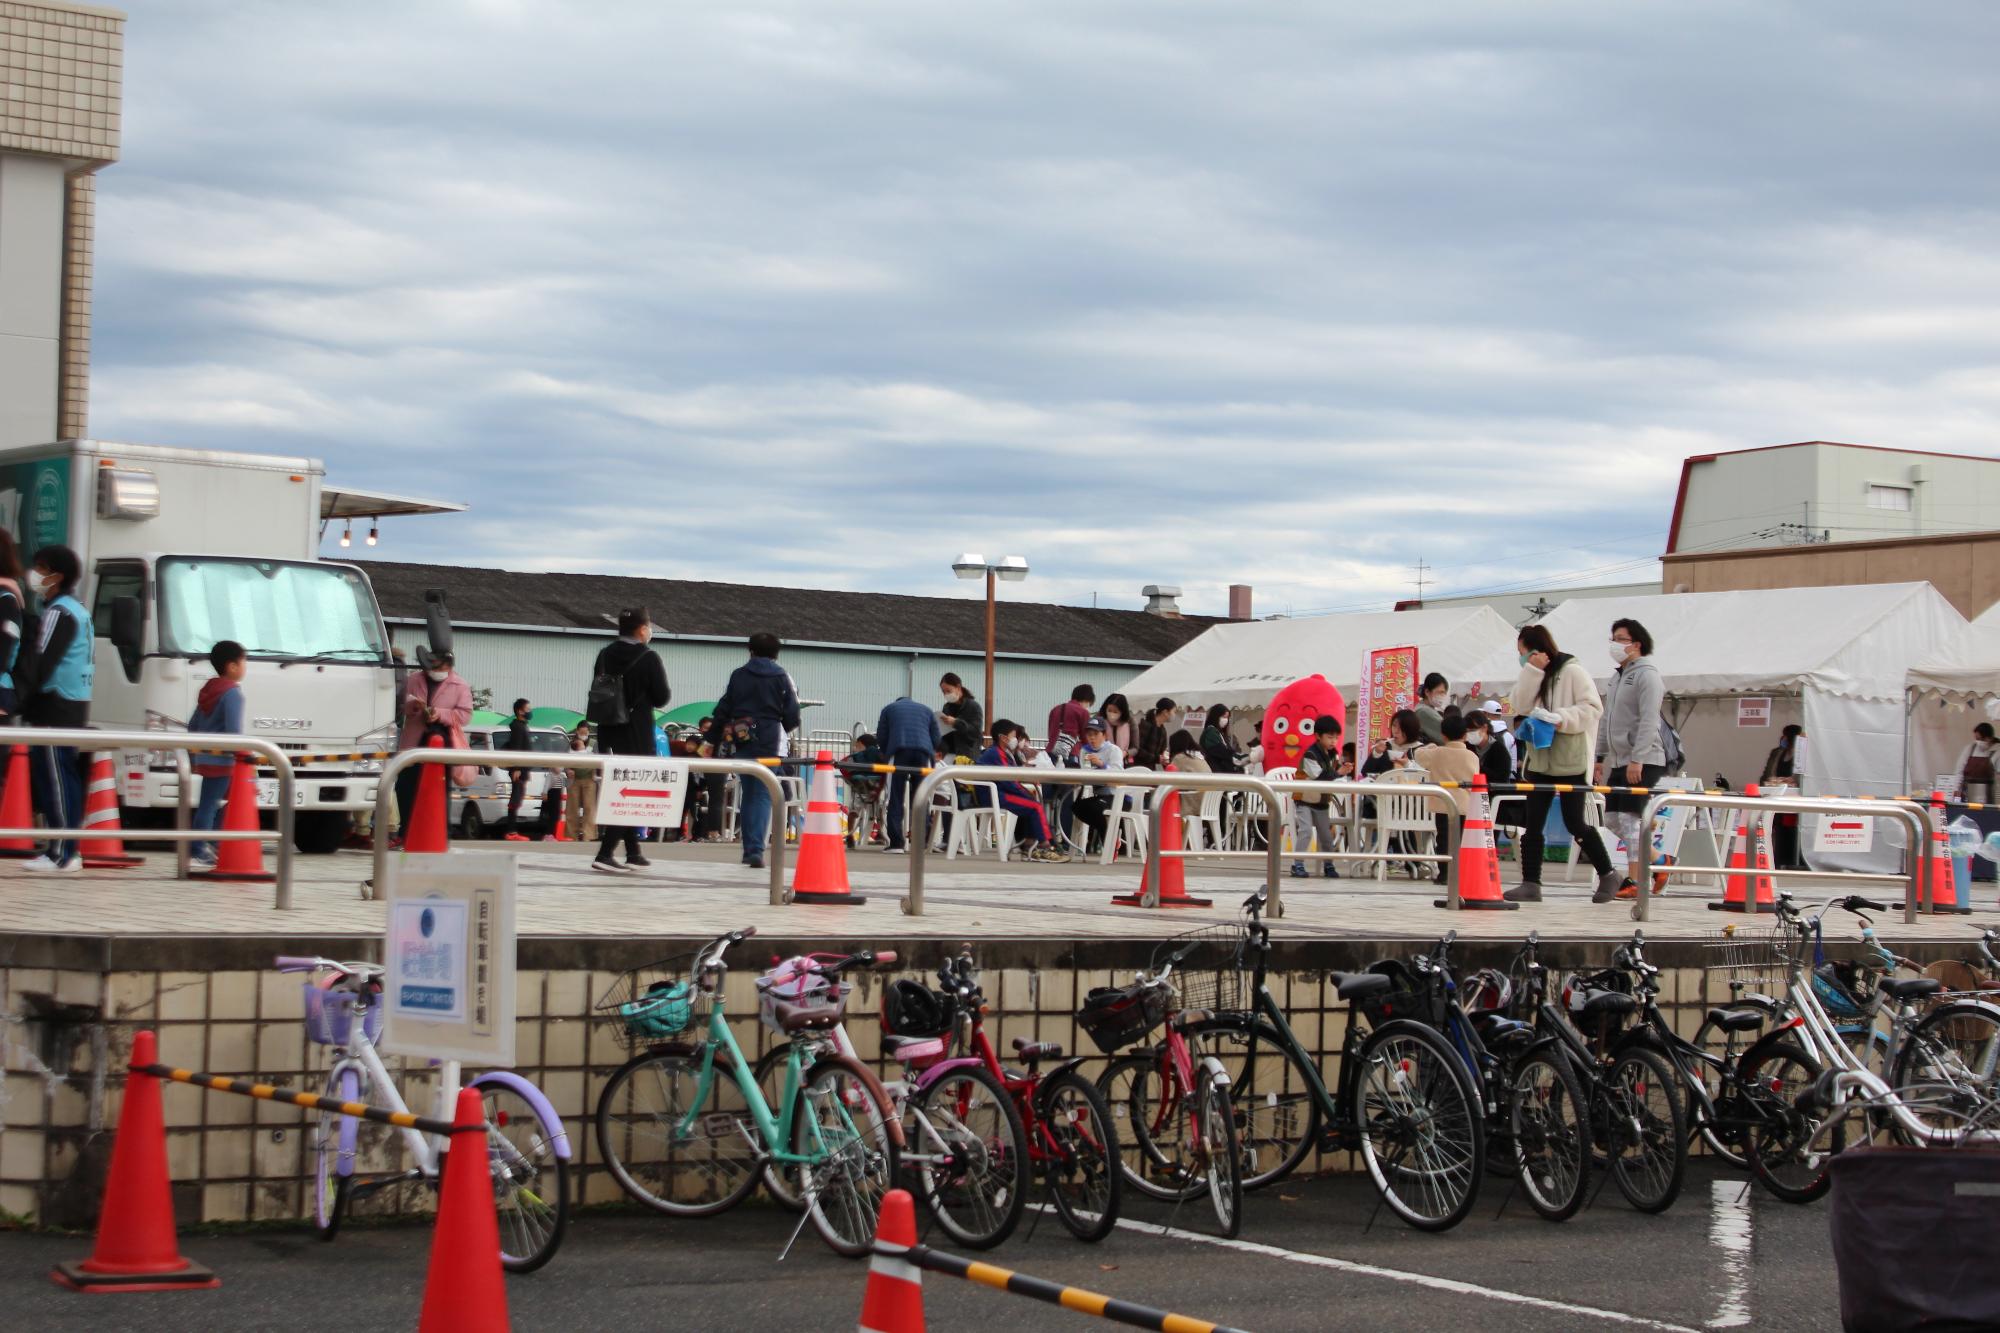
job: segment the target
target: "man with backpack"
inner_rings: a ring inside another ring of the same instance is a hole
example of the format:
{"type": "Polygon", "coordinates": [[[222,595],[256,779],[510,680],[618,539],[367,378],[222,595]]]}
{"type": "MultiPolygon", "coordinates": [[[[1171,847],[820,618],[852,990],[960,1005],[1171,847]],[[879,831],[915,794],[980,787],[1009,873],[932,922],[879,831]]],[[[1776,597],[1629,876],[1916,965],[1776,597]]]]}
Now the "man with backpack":
{"type": "MultiPolygon", "coordinates": [[[[726,745],[733,758],[752,759],[780,757],[786,735],[800,726],[801,716],[797,693],[789,676],[776,661],[781,645],[776,635],[761,632],[748,638],[749,660],[732,674],[715,711],[708,741],[719,753],[726,745]]],[[[742,794],[740,821],[744,865],[761,870],[770,820],[769,794],[760,782],[740,779],[742,794]]]]}
{"type": "MultiPolygon", "coordinates": [[[[526,698],[518,698],[514,701],[507,733],[494,747],[519,753],[533,750],[530,725],[531,702],[526,698]]],[[[509,800],[505,823],[506,839],[510,841],[524,841],[528,839],[519,831],[519,818],[531,773],[527,768],[508,768],[509,800]]]]}
{"type": "MultiPolygon", "coordinates": [[[[671,695],[662,659],[648,647],[653,631],[649,611],[642,606],[622,611],[618,618],[618,640],[602,649],[595,661],[585,714],[596,734],[598,754],[656,757],[654,711],[666,705],[671,695]]],[[[591,868],[599,873],[623,874],[646,868],[651,863],[639,850],[637,826],[601,826],[601,842],[591,868]],[[626,851],[622,865],[614,856],[621,840],[626,851]]]]}

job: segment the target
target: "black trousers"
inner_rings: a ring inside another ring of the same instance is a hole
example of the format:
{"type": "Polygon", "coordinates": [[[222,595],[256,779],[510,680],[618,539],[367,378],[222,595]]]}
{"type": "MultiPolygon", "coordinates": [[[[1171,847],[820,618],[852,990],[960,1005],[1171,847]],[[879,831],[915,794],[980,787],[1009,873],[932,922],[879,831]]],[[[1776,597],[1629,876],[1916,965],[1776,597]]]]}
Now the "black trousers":
{"type": "MultiPolygon", "coordinates": [[[[1610,860],[1597,831],[1585,822],[1586,792],[1581,788],[1589,783],[1589,774],[1562,776],[1527,772],[1522,779],[1538,784],[1576,784],[1579,789],[1559,796],[1563,821],[1576,845],[1600,876],[1611,871],[1610,860]]],[[[1520,853],[1523,878],[1540,882],[1544,856],[1544,829],[1551,806],[1558,799],[1555,793],[1539,787],[1526,795],[1520,853]]]]}

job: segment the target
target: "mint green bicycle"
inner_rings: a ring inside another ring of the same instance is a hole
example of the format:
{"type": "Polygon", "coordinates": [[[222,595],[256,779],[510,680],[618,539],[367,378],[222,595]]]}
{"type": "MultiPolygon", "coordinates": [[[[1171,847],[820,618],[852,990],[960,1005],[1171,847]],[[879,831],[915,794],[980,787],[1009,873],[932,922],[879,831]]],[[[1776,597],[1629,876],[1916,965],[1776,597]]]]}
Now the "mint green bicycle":
{"type": "Polygon", "coordinates": [[[797,1184],[808,1217],[830,1248],[855,1258],[870,1252],[880,1201],[897,1179],[904,1135],[889,1097],[874,1073],[837,1048],[833,1034],[843,1018],[847,988],[835,981],[761,992],[760,1019],[792,1042],[774,1112],[725,1019],[722,1002],[726,950],[755,934],[754,926],[719,937],[693,955],[630,972],[596,1005],[635,1056],[612,1075],[595,1109],[596,1134],[604,1162],[627,1195],[656,1211],[681,1218],[720,1215],[746,1198],[769,1168],[797,1184]],[[702,1005],[708,1006],[705,1036],[697,1025],[702,1005]]]}

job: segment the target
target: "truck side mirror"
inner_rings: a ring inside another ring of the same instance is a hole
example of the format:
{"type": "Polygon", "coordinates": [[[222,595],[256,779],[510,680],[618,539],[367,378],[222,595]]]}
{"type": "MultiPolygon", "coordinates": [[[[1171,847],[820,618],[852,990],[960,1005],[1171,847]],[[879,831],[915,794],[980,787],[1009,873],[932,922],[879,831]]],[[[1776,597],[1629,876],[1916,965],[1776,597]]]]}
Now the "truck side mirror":
{"type": "Polygon", "coordinates": [[[450,653],[453,649],[453,633],[449,613],[445,603],[446,595],[442,589],[430,589],[425,592],[425,617],[430,653],[450,653]]]}
{"type": "Polygon", "coordinates": [[[127,595],[114,598],[111,605],[110,640],[119,653],[128,678],[135,680],[143,646],[143,612],[141,598],[127,595]]]}

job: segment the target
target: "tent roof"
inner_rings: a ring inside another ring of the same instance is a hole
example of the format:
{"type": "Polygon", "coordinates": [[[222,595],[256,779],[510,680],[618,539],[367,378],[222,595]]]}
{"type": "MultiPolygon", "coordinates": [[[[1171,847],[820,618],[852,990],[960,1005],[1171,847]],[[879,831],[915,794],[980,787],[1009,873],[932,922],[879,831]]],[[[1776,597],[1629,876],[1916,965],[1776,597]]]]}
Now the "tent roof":
{"type": "Polygon", "coordinates": [[[2000,697],[2000,617],[1982,617],[1948,638],[1910,668],[1907,681],[1911,689],[1964,699],[2000,697]]]}
{"type": "Polygon", "coordinates": [[[1992,606],[1973,619],[1972,624],[1979,626],[2000,626],[2000,601],[1996,601],[1992,606]]]}
{"type": "MultiPolygon", "coordinates": [[[[1601,683],[1614,671],[1605,650],[1612,620],[1629,617],[1644,624],[1656,641],[1654,657],[1669,693],[1681,695],[1791,691],[1809,687],[1832,694],[1875,699],[1902,698],[1909,665],[1964,629],[1963,617],[1928,582],[1666,594],[1572,600],[1559,605],[1541,620],[1564,650],[1575,654],[1601,683]]],[[[1510,682],[1518,668],[1512,642],[1479,666],[1485,680],[1510,682]]]]}
{"type": "MultiPolygon", "coordinates": [[[[1415,644],[1422,672],[1440,671],[1456,684],[1479,678],[1474,664],[1505,652],[1508,683],[1514,679],[1514,628],[1488,606],[1396,611],[1218,624],[1129,682],[1123,689],[1141,710],[1160,697],[1169,697],[1182,706],[1261,707],[1290,682],[1315,673],[1323,674],[1354,702],[1365,653],[1375,649],[1415,644]]],[[[1483,677],[1490,685],[1498,676],[1483,677]]]]}

